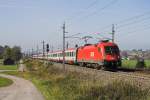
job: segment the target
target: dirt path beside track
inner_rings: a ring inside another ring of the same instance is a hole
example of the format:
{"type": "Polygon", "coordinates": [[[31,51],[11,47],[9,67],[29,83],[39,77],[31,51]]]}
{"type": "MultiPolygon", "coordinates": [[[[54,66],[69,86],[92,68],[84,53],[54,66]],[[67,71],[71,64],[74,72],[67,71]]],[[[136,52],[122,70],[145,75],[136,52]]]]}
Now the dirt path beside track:
{"type": "Polygon", "coordinates": [[[41,94],[31,82],[22,78],[17,77],[9,75],[1,74],[0,75],[2,77],[3,77],[13,80],[14,83],[11,85],[7,87],[4,87],[0,88],[0,100],[44,100],[43,96],[41,94]]]}

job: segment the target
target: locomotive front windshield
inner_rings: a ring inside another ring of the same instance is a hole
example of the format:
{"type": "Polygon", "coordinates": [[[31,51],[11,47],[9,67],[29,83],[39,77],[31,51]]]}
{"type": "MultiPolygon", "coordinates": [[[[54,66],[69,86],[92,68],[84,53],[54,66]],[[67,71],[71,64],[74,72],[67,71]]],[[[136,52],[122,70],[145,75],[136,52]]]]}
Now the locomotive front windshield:
{"type": "Polygon", "coordinates": [[[119,50],[117,46],[105,46],[105,53],[108,54],[118,54],[119,52],[119,50]]]}

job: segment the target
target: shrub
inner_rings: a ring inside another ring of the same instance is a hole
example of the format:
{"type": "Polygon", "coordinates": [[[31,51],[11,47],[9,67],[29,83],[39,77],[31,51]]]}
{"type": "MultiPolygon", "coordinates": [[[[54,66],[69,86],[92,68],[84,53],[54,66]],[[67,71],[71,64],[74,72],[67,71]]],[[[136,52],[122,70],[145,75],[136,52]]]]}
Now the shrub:
{"type": "Polygon", "coordinates": [[[146,67],[145,60],[142,58],[141,58],[137,59],[136,69],[137,68],[145,68],[146,67]]]}

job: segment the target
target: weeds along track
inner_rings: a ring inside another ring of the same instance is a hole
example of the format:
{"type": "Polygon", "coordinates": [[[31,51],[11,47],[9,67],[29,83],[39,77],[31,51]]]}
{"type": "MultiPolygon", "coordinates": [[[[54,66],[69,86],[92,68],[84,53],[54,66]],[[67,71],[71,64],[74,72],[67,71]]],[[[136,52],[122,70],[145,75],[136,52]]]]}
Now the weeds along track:
{"type": "MultiPolygon", "coordinates": [[[[75,65],[67,65],[66,63],[65,67],[65,70],[69,72],[75,72],[82,75],[88,79],[93,80],[97,80],[104,81],[105,83],[114,81],[119,80],[119,81],[121,80],[136,84],[137,85],[140,87],[145,88],[150,88],[150,74],[147,74],[134,71],[136,72],[128,72],[118,71],[120,70],[113,72],[112,71],[98,70],[84,67],[80,67],[75,65]]],[[[58,63],[54,63],[54,67],[62,69],[64,69],[62,65],[63,64],[58,63]]]]}

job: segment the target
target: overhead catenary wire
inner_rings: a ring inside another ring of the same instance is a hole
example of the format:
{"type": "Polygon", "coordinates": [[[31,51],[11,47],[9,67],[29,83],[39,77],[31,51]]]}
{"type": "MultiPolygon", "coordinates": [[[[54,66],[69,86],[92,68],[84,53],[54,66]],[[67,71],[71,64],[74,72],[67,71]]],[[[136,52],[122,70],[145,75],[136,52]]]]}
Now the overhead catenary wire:
{"type": "Polygon", "coordinates": [[[81,17],[81,19],[85,19],[84,20],[88,18],[101,12],[102,14],[102,11],[106,9],[107,8],[108,8],[112,5],[116,3],[118,0],[112,0],[112,1],[108,3],[99,9],[98,9],[91,13],[86,15],[86,16],[81,17]]]}
{"type": "Polygon", "coordinates": [[[134,29],[139,29],[139,27],[141,27],[145,26],[150,25],[150,22],[149,24],[150,20],[150,19],[146,20],[145,20],[141,22],[139,22],[135,24],[130,25],[119,28],[117,28],[117,33],[119,33],[126,30],[134,30],[132,29],[136,30],[134,29]],[[149,21],[149,22],[145,22],[145,21],[149,21]]]}
{"type": "Polygon", "coordinates": [[[125,33],[129,33],[124,35],[121,37],[121,39],[125,37],[132,36],[130,35],[134,36],[132,35],[138,35],[134,33],[136,32],[148,30],[150,30],[150,26],[149,26],[139,29],[127,32],[123,32],[125,33]]]}
{"type": "Polygon", "coordinates": [[[97,4],[99,0],[94,0],[94,1],[87,6],[88,7],[83,8],[84,10],[78,12],[73,14],[72,16],[67,18],[66,21],[70,21],[75,19],[77,17],[84,13],[86,13],[84,12],[91,8],[97,4]]]}
{"type": "MultiPolygon", "coordinates": [[[[146,12],[145,12],[141,14],[128,18],[117,22],[112,22],[118,25],[116,26],[118,26],[122,24],[126,23],[130,21],[139,19],[140,18],[146,16],[150,14],[150,11],[146,12]]],[[[100,31],[104,30],[103,31],[107,29],[111,29],[110,28],[112,24],[113,23],[109,24],[101,28],[98,28],[102,30],[100,31]]],[[[119,27],[117,27],[117,28],[118,28],[119,27]]]]}
{"type": "MultiPolygon", "coordinates": [[[[68,21],[72,21],[75,20],[76,17],[77,17],[78,14],[78,19],[76,20],[81,21],[81,20],[84,20],[90,17],[97,14],[97,13],[100,13],[100,12],[102,13],[103,10],[105,10],[106,8],[109,8],[111,5],[115,4],[118,0],[112,0],[102,7],[100,9],[95,10],[94,12],[91,12],[90,14],[87,14],[88,15],[82,16],[82,15],[80,15],[80,12],[76,14],[76,16],[74,16],[73,17],[68,19],[68,21]],[[79,15],[80,15],[80,16],[79,15]]],[[[95,4],[96,4],[96,2],[99,0],[95,1],[95,4]]],[[[88,7],[88,9],[92,7],[88,7]]],[[[81,14],[83,14],[83,12],[81,12],[81,14]]],[[[92,4],[92,6],[94,5],[92,4]]],[[[87,9],[86,9],[87,10],[87,9]]]]}
{"type": "Polygon", "coordinates": [[[149,20],[150,18],[150,16],[147,17],[142,19],[136,20],[134,20],[128,23],[124,24],[116,24],[119,26],[117,28],[119,29],[125,27],[126,27],[133,24],[142,22],[146,20],[149,20]]]}

